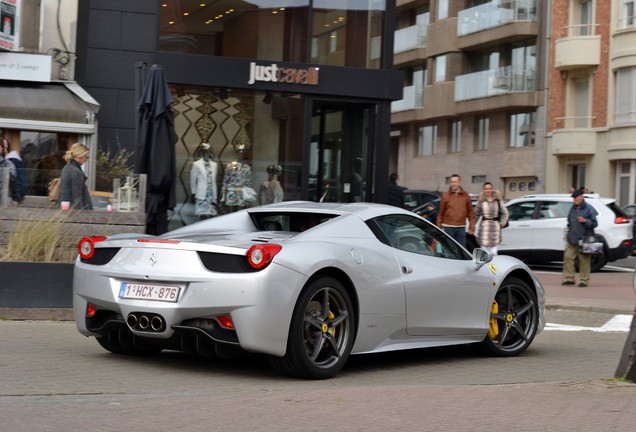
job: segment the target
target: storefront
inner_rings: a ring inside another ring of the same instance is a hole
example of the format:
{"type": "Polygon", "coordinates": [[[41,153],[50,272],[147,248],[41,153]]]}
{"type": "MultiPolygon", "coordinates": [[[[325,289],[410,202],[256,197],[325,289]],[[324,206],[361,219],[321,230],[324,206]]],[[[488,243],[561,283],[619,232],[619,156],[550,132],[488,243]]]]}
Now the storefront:
{"type": "MultiPolygon", "coordinates": [[[[103,69],[118,77],[117,61],[130,57],[131,45],[141,48],[152,32],[159,28],[154,49],[135,58],[146,65],[159,64],[164,69],[174,100],[177,165],[177,207],[171,221],[177,224],[185,224],[223,212],[278,200],[298,200],[353,202],[358,201],[385,201],[388,182],[388,160],[390,141],[390,102],[402,98],[402,73],[392,69],[394,4],[385,0],[344,2],[332,0],[239,1],[230,2],[157,1],[153,23],[151,8],[144,8],[146,28],[135,30],[144,38],[114,43],[105,23],[90,20],[102,15],[104,20],[115,15],[80,4],[80,19],[81,40],[92,41],[95,46],[80,47],[84,58],[95,59],[95,63],[79,66],[87,72],[82,79],[88,88],[102,86],[110,77],[98,75],[103,69]],[[120,47],[119,58],[109,51],[107,63],[91,53],[104,53],[104,46],[115,46],[128,48],[126,55],[120,47]],[[243,195],[244,186],[255,189],[256,202],[243,195]],[[207,198],[213,206],[197,206],[197,199],[207,198]]],[[[126,35],[126,13],[107,27],[121,29],[120,34],[126,35]]],[[[102,128],[113,126],[100,118],[100,140],[102,128]]],[[[128,11],[137,18],[142,5],[128,11]]]]}

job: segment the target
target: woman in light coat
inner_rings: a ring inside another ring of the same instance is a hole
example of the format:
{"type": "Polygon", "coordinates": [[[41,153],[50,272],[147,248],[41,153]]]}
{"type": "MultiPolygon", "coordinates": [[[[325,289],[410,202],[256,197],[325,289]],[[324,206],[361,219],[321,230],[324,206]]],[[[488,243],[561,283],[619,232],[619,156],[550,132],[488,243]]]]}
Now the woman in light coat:
{"type": "Polygon", "coordinates": [[[483,187],[474,210],[476,219],[481,218],[477,234],[477,240],[480,247],[490,251],[493,255],[497,255],[498,251],[498,246],[502,240],[501,229],[508,223],[509,213],[503,202],[502,194],[498,191],[494,190],[492,183],[486,182],[483,187]]]}

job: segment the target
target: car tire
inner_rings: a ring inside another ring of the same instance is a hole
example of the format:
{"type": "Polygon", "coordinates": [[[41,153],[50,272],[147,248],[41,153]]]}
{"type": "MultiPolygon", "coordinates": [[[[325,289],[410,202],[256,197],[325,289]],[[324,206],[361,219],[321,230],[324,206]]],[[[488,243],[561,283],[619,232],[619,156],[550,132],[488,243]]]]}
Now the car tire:
{"type": "Polygon", "coordinates": [[[490,316],[490,331],[484,340],[476,346],[483,352],[490,355],[501,357],[510,357],[518,355],[527,349],[536,335],[539,324],[539,308],[535,293],[531,289],[526,282],[510,276],[501,285],[494,298],[490,316]]]}
{"type": "Polygon", "coordinates": [[[124,327],[111,329],[106,333],[100,337],[96,337],[97,342],[106,350],[116,354],[135,355],[149,355],[158,353],[162,351],[162,348],[154,346],[142,339],[135,337],[130,330],[124,327]]]}
{"type": "Polygon", "coordinates": [[[346,362],[353,346],[356,324],[354,309],[349,295],[341,282],[331,277],[321,276],[309,282],[300,295],[293,314],[289,332],[286,355],[282,357],[270,357],[270,362],[276,370],[286,375],[302,378],[317,379],[331,378],[340,371],[346,362]]]}

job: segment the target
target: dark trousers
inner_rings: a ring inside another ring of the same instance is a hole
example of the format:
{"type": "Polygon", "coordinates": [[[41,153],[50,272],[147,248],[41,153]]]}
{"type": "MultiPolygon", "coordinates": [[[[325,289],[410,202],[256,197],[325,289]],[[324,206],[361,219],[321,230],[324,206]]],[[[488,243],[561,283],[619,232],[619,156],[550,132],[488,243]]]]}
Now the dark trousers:
{"type": "Polygon", "coordinates": [[[444,227],[443,230],[460,244],[464,247],[466,247],[466,232],[465,228],[460,228],[444,227]]]}

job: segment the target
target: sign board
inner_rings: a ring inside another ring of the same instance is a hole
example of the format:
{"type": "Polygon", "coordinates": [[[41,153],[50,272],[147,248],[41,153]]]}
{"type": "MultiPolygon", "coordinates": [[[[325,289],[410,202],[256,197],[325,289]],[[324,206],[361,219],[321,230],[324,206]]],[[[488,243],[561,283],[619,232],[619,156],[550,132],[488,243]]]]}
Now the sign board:
{"type": "Polygon", "coordinates": [[[49,55],[31,54],[0,52],[0,79],[5,80],[31,81],[36,82],[50,82],[52,74],[52,59],[49,55]]]}
{"type": "Polygon", "coordinates": [[[22,0],[0,0],[0,49],[11,51],[18,51],[20,48],[20,21],[22,0]]]}

